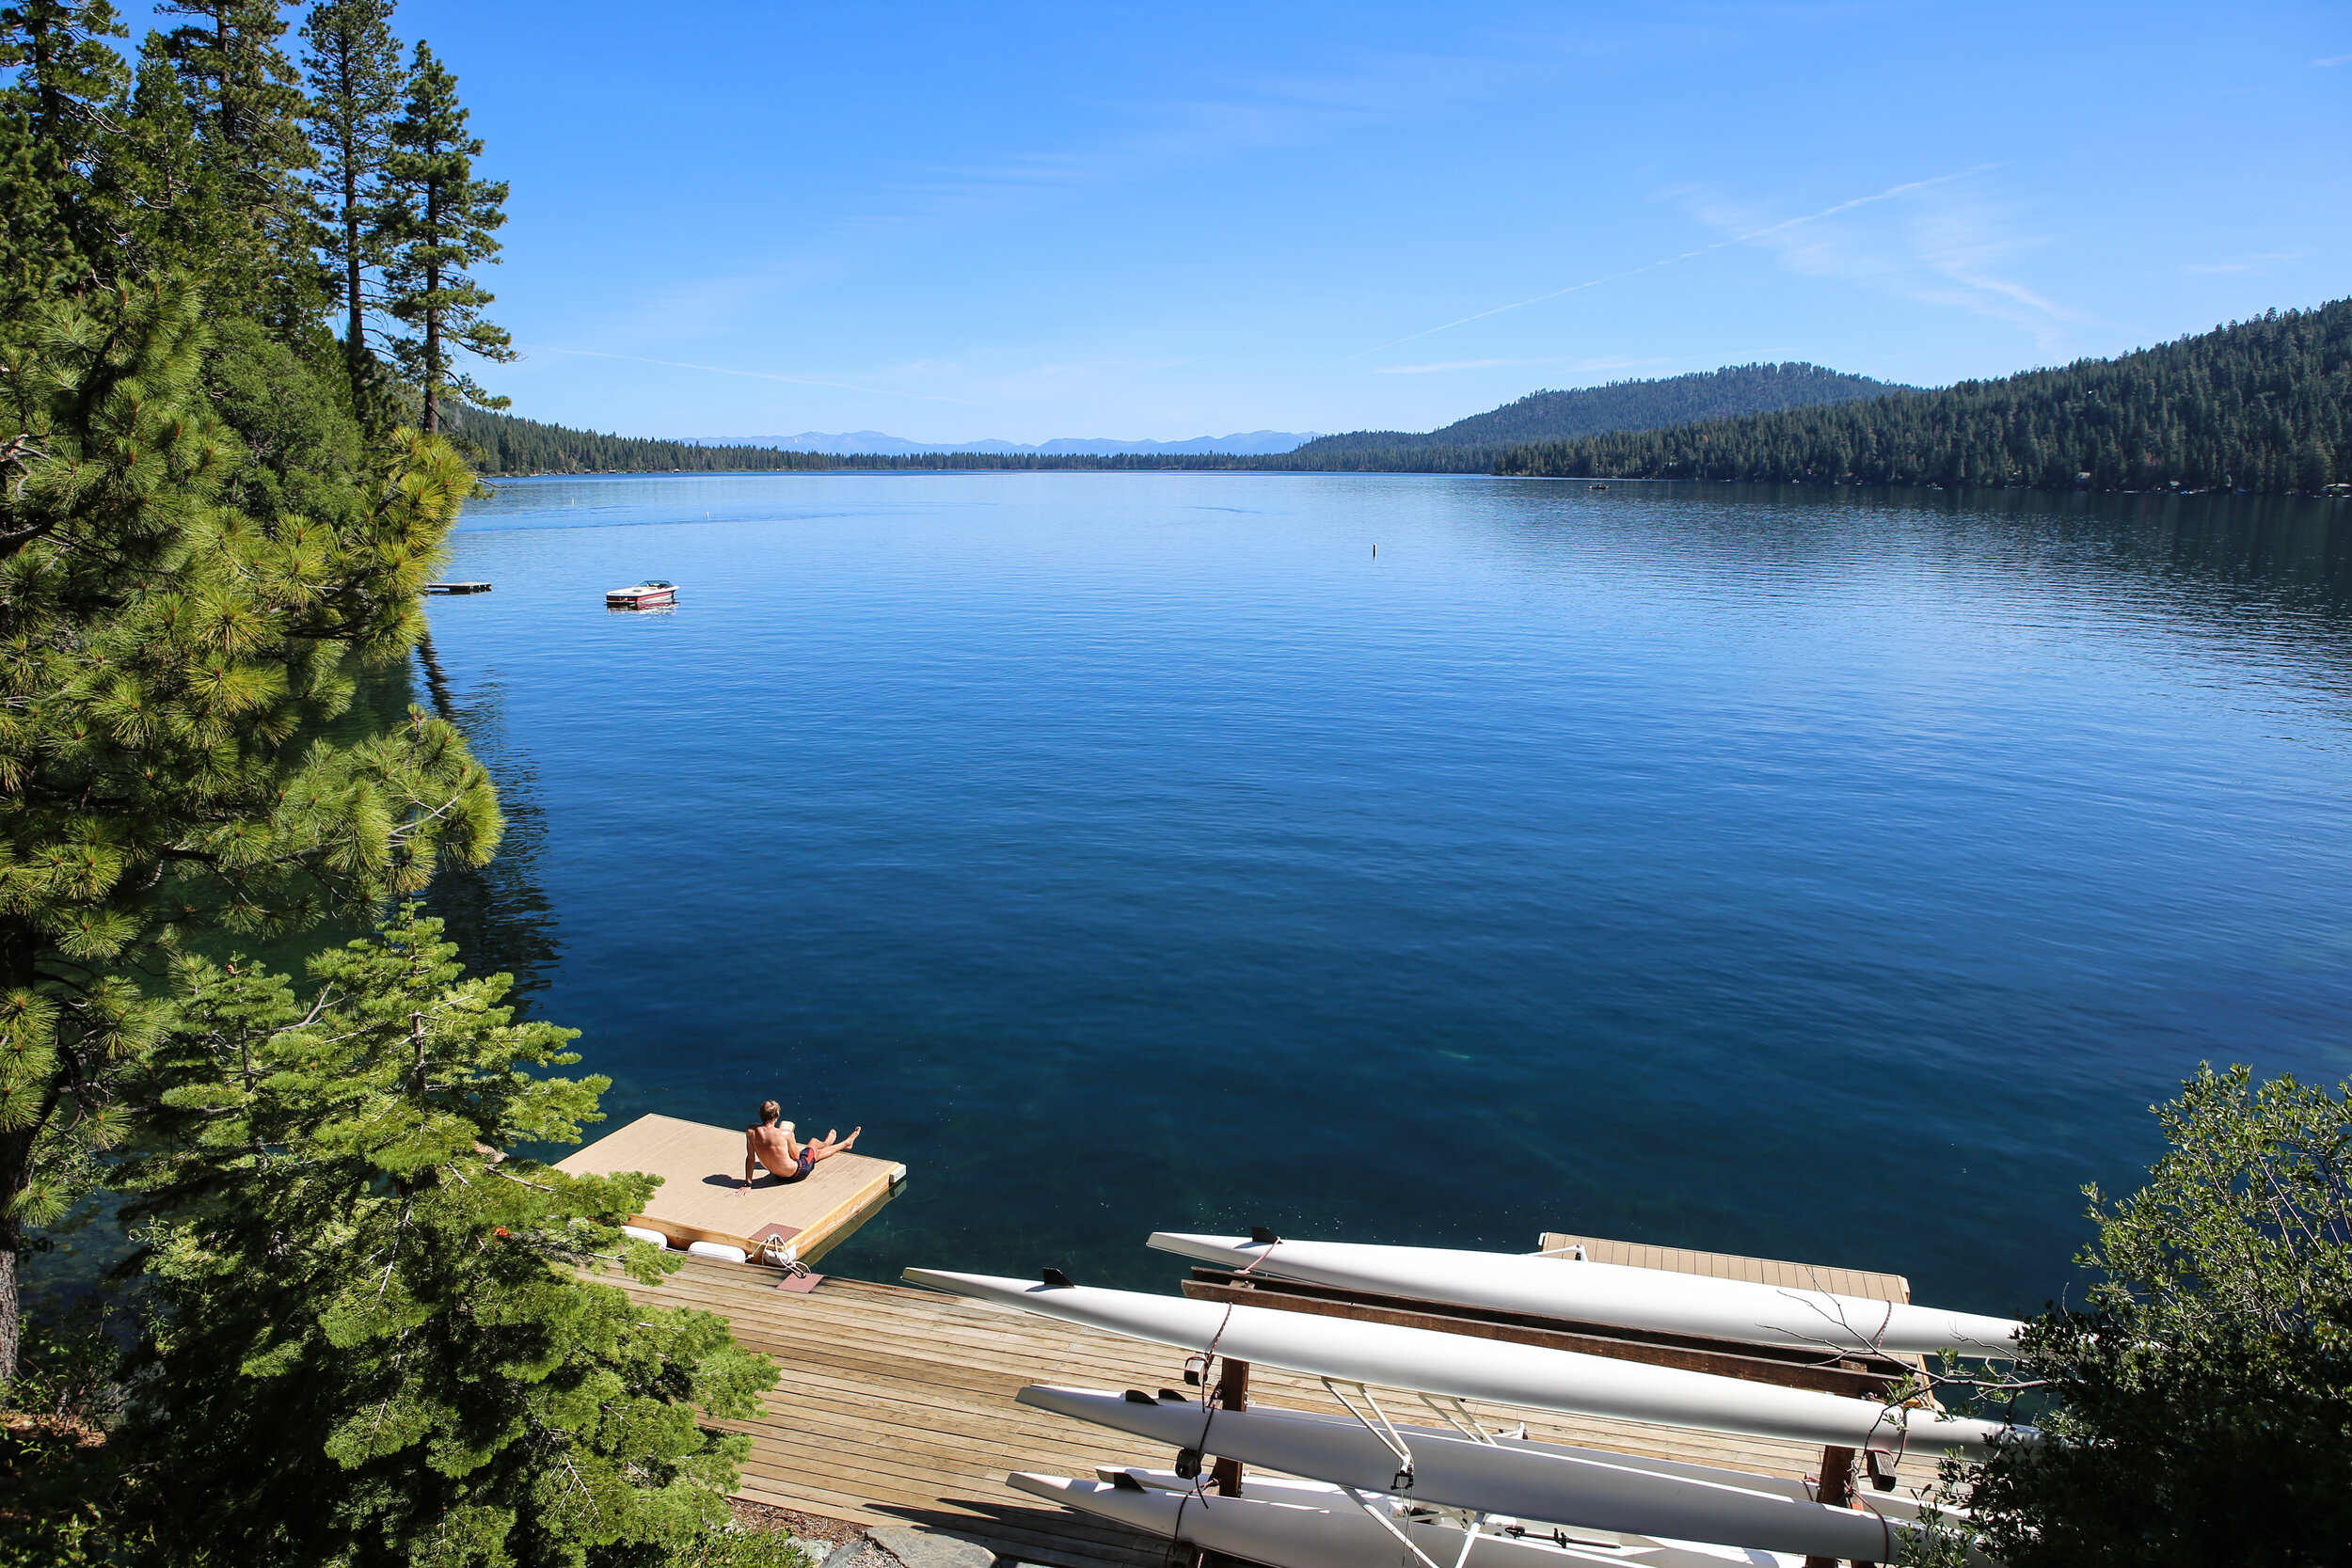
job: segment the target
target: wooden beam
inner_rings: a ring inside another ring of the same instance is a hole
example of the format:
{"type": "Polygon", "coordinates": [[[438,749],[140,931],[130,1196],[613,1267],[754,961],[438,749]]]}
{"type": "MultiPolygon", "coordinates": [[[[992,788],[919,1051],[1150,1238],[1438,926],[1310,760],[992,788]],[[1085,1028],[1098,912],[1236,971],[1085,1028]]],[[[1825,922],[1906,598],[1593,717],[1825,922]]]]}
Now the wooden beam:
{"type": "Polygon", "coordinates": [[[1851,1396],[1876,1398],[1910,1370],[1881,1356],[1842,1358],[1820,1352],[1640,1332],[1607,1325],[1473,1308],[1266,1278],[1246,1279],[1230,1271],[1197,1268],[1182,1288],[1186,1296],[1406,1326],[1599,1355],[1851,1396]]]}

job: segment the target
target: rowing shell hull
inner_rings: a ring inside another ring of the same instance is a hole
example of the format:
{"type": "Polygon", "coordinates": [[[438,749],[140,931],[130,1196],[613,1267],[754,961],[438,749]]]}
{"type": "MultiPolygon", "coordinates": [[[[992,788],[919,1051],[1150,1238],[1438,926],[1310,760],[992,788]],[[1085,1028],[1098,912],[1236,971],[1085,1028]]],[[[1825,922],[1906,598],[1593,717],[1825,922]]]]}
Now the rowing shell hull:
{"type": "MultiPolygon", "coordinates": [[[[1508,1439],[1484,1444],[1438,1429],[1399,1427],[1413,1460],[1412,1498],[1418,1502],[1584,1528],[1850,1560],[1894,1561],[1904,1524],[1851,1509],[1826,1507],[1805,1497],[1797,1483],[1736,1471],[1646,1461],[1597,1450],[1508,1439]]],[[[1280,1409],[1207,1410],[1190,1402],[1138,1403],[1113,1393],[1034,1385],[1017,1395],[1020,1402],[1156,1442],[1370,1492],[1388,1492],[1399,1465],[1394,1454],[1371,1431],[1352,1419],[1280,1409]]],[[[1907,1518],[1916,1508],[1897,1504],[1907,1518]]]]}
{"type": "Polygon", "coordinates": [[[1993,1423],[1883,1405],[1874,1402],[1569,1352],[1373,1323],[1096,1288],[1040,1285],[1010,1278],[908,1268],[907,1282],[989,1301],[1136,1338],[1344,1381],[1580,1414],[1890,1452],[1907,1448],[1982,1458],[2007,1429],[1993,1423]]]}
{"type": "Polygon", "coordinates": [[[1918,1354],[1948,1349],[1975,1356],[2010,1356],[2022,1325],[2016,1320],[1645,1268],[1534,1256],[1389,1245],[1289,1241],[1259,1243],[1241,1237],[1154,1232],[1149,1245],[1196,1259],[1317,1285],[1655,1331],[1784,1345],[1918,1354]]]}
{"type": "MultiPolygon", "coordinates": [[[[1406,1562],[1401,1543],[1342,1494],[1295,1485],[1259,1489],[1259,1495],[1232,1497],[1120,1487],[1098,1481],[1014,1471],[1007,1483],[1019,1491],[1162,1537],[1276,1568],[1366,1568],[1367,1564],[1406,1562]]],[[[1588,1548],[1486,1533],[1470,1549],[1463,1568],[1582,1568],[1588,1564],[1639,1564],[1645,1568],[1727,1568],[1727,1561],[1753,1561],[1665,1545],[1588,1548]]],[[[1405,1526],[1421,1550],[1442,1568],[1450,1568],[1462,1555],[1463,1534],[1453,1526],[1426,1521],[1405,1526]]]]}

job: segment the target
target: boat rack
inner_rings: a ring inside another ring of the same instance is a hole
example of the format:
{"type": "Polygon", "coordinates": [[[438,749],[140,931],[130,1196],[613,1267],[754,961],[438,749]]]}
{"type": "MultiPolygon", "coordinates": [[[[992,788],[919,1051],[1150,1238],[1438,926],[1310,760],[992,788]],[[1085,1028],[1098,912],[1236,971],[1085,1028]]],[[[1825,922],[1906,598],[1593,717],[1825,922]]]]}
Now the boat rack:
{"type": "Polygon", "coordinates": [[[1242,1277],[1237,1272],[1198,1265],[1181,1288],[1192,1299],[1239,1303],[1532,1345],[1856,1397],[1875,1398],[1919,1369],[1915,1363],[1895,1355],[1835,1354],[1827,1351],[1692,1337],[1338,1289],[1263,1275],[1242,1277]]]}

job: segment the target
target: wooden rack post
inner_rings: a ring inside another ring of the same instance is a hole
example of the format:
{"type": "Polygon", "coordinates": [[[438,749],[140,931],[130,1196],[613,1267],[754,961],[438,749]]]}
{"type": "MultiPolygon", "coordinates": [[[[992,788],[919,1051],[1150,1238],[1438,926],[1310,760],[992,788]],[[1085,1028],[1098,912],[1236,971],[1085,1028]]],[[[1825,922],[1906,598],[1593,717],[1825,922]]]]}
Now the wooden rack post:
{"type": "MultiPolygon", "coordinates": [[[[1852,1490],[1854,1449],[1846,1447],[1827,1446],[1822,1450],[1819,1486],[1815,1499],[1824,1506],[1844,1507],[1851,1503],[1852,1490]]],[[[1836,1559],[1809,1555],[1804,1560],[1804,1568],[1836,1568],[1836,1559]]]]}
{"type": "MultiPolygon", "coordinates": [[[[1248,1362],[1228,1358],[1223,1360],[1216,1391],[1218,1407],[1230,1411],[1245,1411],[1248,1407],[1249,1367],[1248,1362]]],[[[1216,1461],[1212,1474],[1216,1495],[1235,1498],[1242,1495],[1243,1468],[1238,1460],[1221,1457],[1216,1461]]]]}

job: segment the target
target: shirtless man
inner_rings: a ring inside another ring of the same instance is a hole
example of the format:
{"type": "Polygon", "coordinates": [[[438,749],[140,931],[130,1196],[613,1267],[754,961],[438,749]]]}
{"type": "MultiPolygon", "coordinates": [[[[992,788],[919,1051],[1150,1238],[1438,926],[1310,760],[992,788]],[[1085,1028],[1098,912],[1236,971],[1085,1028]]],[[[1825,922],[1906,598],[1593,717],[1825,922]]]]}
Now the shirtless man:
{"type": "Polygon", "coordinates": [[[793,1124],[782,1121],[780,1105],[771,1100],[760,1105],[761,1123],[747,1130],[747,1151],[742,1181],[736,1190],[739,1196],[749,1190],[762,1165],[783,1181],[793,1181],[806,1176],[818,1162],[850,1148],[863,1127],[855,1128],[848,1137],[836,1139],[837,1130],[829,1130],[824,1139],[813,1139],[803,1145],[795,1140],[793,1124]]]}

